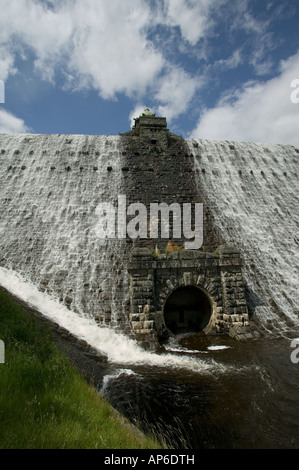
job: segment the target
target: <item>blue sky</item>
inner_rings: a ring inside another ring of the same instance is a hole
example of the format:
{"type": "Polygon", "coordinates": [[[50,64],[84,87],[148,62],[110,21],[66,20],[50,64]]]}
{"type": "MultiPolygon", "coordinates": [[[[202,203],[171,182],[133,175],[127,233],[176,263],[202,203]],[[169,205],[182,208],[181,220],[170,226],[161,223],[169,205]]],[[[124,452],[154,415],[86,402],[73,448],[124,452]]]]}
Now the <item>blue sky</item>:
{"type": "Polygon", "coordinates": [[[5,89],[5,102],[0,104],[0,132],[16,132],[115,135],[130,130],[132,121],[147,105],[158,115],[166,117],[171,131],[181,136],[217,140],[231,140],[299,144],[299,3],[294,0],[39,0],[0,0],[0,77],[5,89]]]}

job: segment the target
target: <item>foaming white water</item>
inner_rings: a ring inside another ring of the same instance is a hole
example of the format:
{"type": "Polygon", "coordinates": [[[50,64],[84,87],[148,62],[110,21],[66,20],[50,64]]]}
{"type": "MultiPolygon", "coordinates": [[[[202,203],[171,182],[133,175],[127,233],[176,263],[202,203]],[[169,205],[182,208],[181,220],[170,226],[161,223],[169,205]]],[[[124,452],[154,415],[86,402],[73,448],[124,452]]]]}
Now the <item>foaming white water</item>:
{"type": "Polygon", "coordinates": [[[195,354],[207,354],[208,352],[209,351],[195,349],[191,349],[184,347],[180,344],[180,340],[186,337],[188,338],[189,334],[189,333],[185,334],[184,332],[183,334],[177,335],[169,338],[167,342],[167,343],[164,344],[164,348],[168,351],[174,353],[195,354]]]}
{"type": "Polygon", "coordinates": [[[127,327],[128,317],[126,310],[128,298],[128,274],[124,267],[126,245],[123,240],[100,239],[98,233],[99,219],[97,209],[102,202],[114,203],[123,191],[123,185],[121,141],[119,136],[55,135],[9,135],[1,134],[0,139],[0,261],[1,265],[21,274],[40,289],[58,297],[61,302],[80,314],[87,312],[105,324],[127,327]]]}
{"type": "Polygon", "coordinates": [[[193,350],[186,348],[178,346],[177,346],[166,345],[164,346],[167,351],[175,353],[182,353],[180,352],[187,354],[206,354],[207,352],[208,351],[193,350]]]}
{"type": "Polygon", "coordinates": [[[290,319],[299,327],[298,311],[299,305],[298,291],[299,241],[298,234],[299,212],[299,197],[298,172],[299,150],[287,145],[271,145],[252,143],[230,142],[220,142],[188,139],[187,143],[194,159],[198,188],[213,217],[219,233],[226,243],[238,247],[244,260],[244,277],[250,290],[256,313],[264,325],[274,321],[284,329],[284,319],[290,319]]]}
{"type": "Polygon", "coordinates": [[[39,292],[37,288],[30,282],[26,281],[22,276],[5,268],[0,268],[0,285],[43,315],[66,329],[75,336],[86,341],[91,346],[100,352],[106,354],[111,363],[126,365],[144,365],[165,368],[165,367],[186,369],[193,372],[207,373],[212,372],[224,372],[228,367],[212,360],[204,361],[197,358],[171,354],[158,354],[146,351],[140,347],[136,341],[129,338],[123,334],[112,329],[98,325],[95,320],[87,316],[80,315],[68,309],[56,300],[44,293],[39,292]]]}
{"type": "Polygon", "coordinates": [[[206,350],[193,349],[189,349],[184,347],[180,345],[180,339],[186,337],[188,338],[189,334],[188,333],[186,334],[178,335],[169,339],[167,343],[164,346],[165,349],[170,352],[175,352],[187,354],[208,354],[209,351],[213,351],[220,350],[230,349],[230,346],[224,345],[215,345],[207,346],[206,350]]]}
{"type": "Polygon", "coordinates": [[[101,389],[101,393],[104,394],[107,387],[110,381],[121,376],[122,375],[137,375],[135,372],[130,369],[119,369],[112,374],[108,374],[103,377],[103,381],[101,389]]]}

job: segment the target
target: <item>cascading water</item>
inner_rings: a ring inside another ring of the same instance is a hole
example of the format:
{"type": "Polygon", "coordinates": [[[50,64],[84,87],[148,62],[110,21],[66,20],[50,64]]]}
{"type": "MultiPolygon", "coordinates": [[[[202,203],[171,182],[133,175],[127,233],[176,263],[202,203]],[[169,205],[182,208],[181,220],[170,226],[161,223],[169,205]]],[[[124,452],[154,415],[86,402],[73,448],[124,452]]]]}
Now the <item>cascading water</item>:
{"type": "Polygon", "coordinates": [[[299,325],[298,316],[299,312],[298,293],[299,240],[298,236],[299,226],[299,201],[298,168],[299,150],[289,145],[270,145],[254,143],[226,142],[186,139],[189,150],[194,156],[194,162],[198,186],[211,213],[220,234],[226,243],[237,247],[244,259],[244,276],[249,292],[250,306],[266,329],[271,328],[282,334],[291,328],[299,325]]]}
{"type": "Polygon", "coordinates": [[[124,262],[126,247],[122,240],[100,239],[97,233],[97,207],[99,203],[106,202],[114,203],[122,192],[121,151],[119,136],[104,136],[24,135],[14,136],[0,135],[1,168],[0,173],[2,214],[0,223],[1,245],[1,264],[17,272],[33,283],[41,290],[50,293],[77,313],[89,315],[114,327],[121,323],[126,326],[126,316],[124,312],[128,297],[127,272],[124,268],[124,262]]]}
{"type": "MultiPolygon", "coordinates": [[[[114,327],[121,324],[123,330],[129,331],[128,319],[129,283],[125,264],[130,246],[122,239],[100,239],[97,230],[98,217],[97,208],[100,202],[117,202],[118,195],[127,193],[122,173],[122,159],[121,138],[116,136],[97,136],[33,135],[0,135],[0,171],[2,212],[0,221],[1,247],[1,265],[19,273],[41,290],[52,294],[75,312],[88,315],[114,327]]],[[[244,275],[248,289],[251,309],[267,328],[276,326],[281,333],[293,325],[298,326],[298,243],[298,176],[297,172],[298,150],[292,146],[229,142],[220,142],[186,139],[189,150],[193,155],[198,189],[212,215],[221,238],[227,243],[238,247],[244,259],[244,275]]]]}
{"type": "Polygon", "coordinates": [[[114,363],[120,365],[147,365],[165,368],[170,367],[184,369],[194,372],[209,373],[212,369],[214,373],[218,370],[220,372],[224,370],[223,366],[213,361],[205,361],[188,357],[178,357],[168,353],[163,355],[156,354],[146,351],[134,340],[124,334],[113,329],[98,325],[92,318],[75,313],[67,308],[47,294],[41,292],[31,283],[27,281],[21,276],[6,269],[0,267],[0,285],[51,320],[72,333],[78,338],[84,340],[91,346],[107,356],[110,363],[114,363]]]}
{"type": "Polygon", "coordinates": [[[217,337],[199,337],[186,334],[171,340],[165,353],[158,354],[145,351],[134,341],[121,333],[97,324],[93,319],[73,312],[47,294],[39,291],[34,285],[10,270],[0,267],[0,284],[12,293],[95,348],[108,356],[108,365],[104,377],[98,382],[93,382],[95,387],[110,400],[113,406],[147,432],[154,432],[172,447],[197,449],[206,448],[297,448],[299,440],[298,415],[299,407],[297,393],[299,381],[298,366],[290,361],[291,348],[284,342],[270,343],[266,340],[245,344],[240,343],[228,338],[222,338],[220,345],[217,337]]]}
{"type": "MultiPolygon", "coordinates": [[[[127,319],[126,307],[129,297],[129,285],[125,263],[131,246],[124,240],[101,240],[98,236],[98,222],[97,209],[100,202],[116,203],[118,195],[127,193],[122,176],[122,153],[120,137],[78,136],[0,135],[1,218],[0,222],[1,250],[0,285],[108,357],[108,364],[104,379],[95,385],[117,409],[144,429],[160,433],[173,446],[193,448],[297,448],[299,440],[297,391],[299,384],[298,364],[290,361],[290,340],[269,343],[267,336],[252,343],[240,343],[228,337],[182,335],[170,340],[161,354],[144,351],[138,344],[117,328],[120,323],[124,332],[127,319]]],[[[275,146],[194,140],[188,139],[187,143],[194,158],[199,190],[213,217],[220,234],[219,238],[238,247],[244,259],[244,274],[250,294],[251,307],[267,329],[271,320],[283,333],[288,322],[298,326],[297,314],[298,253],[297,222],[298,206],[296,165],[299,151],[290,146],[275,146]]]]}

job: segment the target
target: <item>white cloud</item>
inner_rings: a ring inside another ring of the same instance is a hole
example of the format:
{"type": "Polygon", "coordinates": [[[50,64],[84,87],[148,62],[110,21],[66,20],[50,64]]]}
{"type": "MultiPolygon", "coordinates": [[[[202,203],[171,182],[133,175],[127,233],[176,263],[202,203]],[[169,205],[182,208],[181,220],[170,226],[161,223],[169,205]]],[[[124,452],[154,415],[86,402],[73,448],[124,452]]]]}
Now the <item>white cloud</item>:
{"type": "Polygon", "coordinates": [[[251,2],[248,0],[239,0],[236,2],[231,2],[231,5],[226,5],[225,13],[227,17],[226,19],[232,32],[237,38],[240,31],[242,35],[245,33],[247,40],[244,40],[242,49],[244,54],[246,49],[246,61],[251,65],[258,76],[269,74],[272,70],[273,65],[270,54],[278,46],[271,32],[271,23],[275,18],[275,14],[270,14],[266,17],[259,16],[256,10],[254,15],[250,10],[251,2]],[[248,51],[248,46],[250,47],[248,51]]]}
{"type": "Polygon", "coordinates": [[[75,25],[73,37],[73,51],[69,61],[69,68],[72,73],[82,79],[83,86],[89,85],[98,90],[103,98],[113,98],[118,92],[123,92],[130,96],[143,93],[160,71],[164,64],[164,59],[162,53],[155,49],[147,39],[144,29],[149,24],[151,16],[150,9],[142,2],[138,0],[132,0],[129,5],[121,0],[115,0],[111,2],[89,0],[90,9],[86,9],[85,2],[77,2],[73,14],[73,20],[75,25]]]}
{"type": "Polygon", "coordinates": [[[9,75],[12,75],[16,73],[16,69],[13,65],[14,63],[14,59],[12,54],[2,46],[0,46],[0,79],[4,81],[6,80],[9,75]]]}
{"type": "Polygon", "coordinates": [[[171,120],[187,110],[191,100],[197,90],[200,86],[201,82],[200,78],[193,78],[182,69],[169,66],[166,72],[157,83],[158,90],[155,95],[155,99],[161,104],[158,108],[158,112],[160,115],[167,116],[168,121],[171,122],[171,120]]]}
{"type": "Polygon", "coordinates": [[[163,54],[155,48],[146,38],[146,29],[153,17],[149,7],[143,0],[132,0],[128,3],[121,0],[114,0],[110,3],[105,0],[66,0],[62,2],[53,2],[53,9],[44,4],[31,0],[18,0],[17,4],[8,0],[2,0],[0,23],[0,41],[16,53],[18,49],[16,43],[29,47],[35,55],[35,69],[42,73],[42,78],[53,82],[57,70],[64,72],[74,80],[68,80],[68,84],[78,88],[94,87],[105,98],[114,98],[117,93],[124,92],[129,95],[137,92],[142,93],[164,66],[163,54]]]}
{"type": "MultiPolygon", "coordinates": [[[[0,42],[9,47],[11,61],[22,48],[29,47],[34,55],[34,70],[40,74],[41,78],[54,84],[56,72],[65,77],[62,87],[69,90],[95,89],[103,99],[116,99],[118,94],[122,93],[141,102],[146,92],[151,91],[154,100],[161,104],[159,111],[167,116],[169,120],[185,111],[198,85],[198,78],[193,78],[176,64],[170,65],[165,58],[161,47],[157,48],[147,37],[148,28],[162,19],[156,18],[148,3],[143,0],[132,0],[128,3],[121,0],[77,0],[53,1],[51,9],[47,3],[40,3],[33,0],[18,0],[17,4],[8,0],[3,0],[3,14],[0,18],[0,42]]],[[[203,19],[202,14],[194,23],[194,15],[198,10],[198,4],[193,0],[185,6],[185,17],[181,15],[181,8],[175,0],[170,0],[168,4],[172,22],[177,12],[181,16],[183,32],[191,34],[194,39],[198,36],[198,25],[203,19]]],[[[200,11],[208,13],[209,8],[207,0],[200,0],[200,11]]]]}
{"type": "Polygon", "coordinates": [[[223,2],[223,0],[165,0],[166,12],[165,22],[172,26],[179,26],[184,39],[188,41],[191,45],[195,45],[202,37],[204,37],[207,31],[214,23],[211,13],[215,7],[220,6],[223,2]]]}
{"type": "Polygon", "coordinates": [[[0,109],[0,133],[6,133],[10,134],[19,133],[25,133],[29,131],[23,120],[6,111],[7,110],[0,109]]]}
{"type": "Polygon", "coordinates": [[[293,90],[290,85],[293,79],[299,78],[299,52],[287,60],[281,63],[280,74],[276,77],[265,82],[259,82],[249,83],[241,89],[224,97],[215,108],[204,110],[196,127],[191,133],[191,137],[216,140],[258,141],[262,142],[283,143],[297,145],[299,144],[298,124],[299,120],[299,104],[291,103],[291,94],[293,90]]]}
{"type": "MultiPolygon", "coordinates": [[[[116,99],[122,93],[140,103],[145,101],[146,93],[150,94],[158,113],[166,116],[169,121],[190,109],[192,101],[207,75],[198,68],[203,65],[198,58],[206,57],[206,69],[212,70],[214,64],[217,71],[232,69],[246,62],[251,63],[257,73],[267,73],[273,65],[266,52],[271,46],[271,35],[267,34],[268,22],[257,19],[248,11],[249,0],[234,2],[227,0],[167,0],[152,2],[145,0],[63,0],[13,0],[1,0],[0,31],[0,78],[4,79],[15,73],[19,58],[31,60],[35,75],[54,84],[59,80],[59,86],[65,90],[95,89],[103,99],[116,99]],[[206,40],[213,33],[213,41],[219,36],[222,26],[226,28],[226,33],[234,45],[234,50],[222,60],[214,46],[206,40]],[[246,31],[250,47],[233,42],[241,29],[246,31]],[[155,41],[155,34],[163,40],[155,41]],[[163,39],[171,43],[167,48],[163,39]],[[160,32],[155,27],[163,25],[160,32]],[[174,45],[173,37],[179,40],[174,45]],[[177,32],[179,28],[181,39],[177,32]],[[218,23],[221,28],[217,30],[218,23]]],[[[251,90],[248,85],[239,95],[239,106],[251,90]]]]}
{"type": "Polygon", "coordinates": [[[231,56],[226,59],[219,59],[214,65],[213,63],[213,67],[217,66],[221,69],[227,70],[236,68],[241,64],[243,60],[241,51],[242,50],[238,49],[233,52],[231,56]]]}

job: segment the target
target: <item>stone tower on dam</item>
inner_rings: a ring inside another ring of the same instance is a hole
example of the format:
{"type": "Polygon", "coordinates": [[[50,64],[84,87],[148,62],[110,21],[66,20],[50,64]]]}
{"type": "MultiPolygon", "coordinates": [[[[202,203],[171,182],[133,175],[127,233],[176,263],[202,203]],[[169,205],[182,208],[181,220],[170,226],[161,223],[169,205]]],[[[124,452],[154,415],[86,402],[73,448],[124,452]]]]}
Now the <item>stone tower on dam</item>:
{"type": "Polygon", "coordinates": [[[148,110],[135,120],[133,130],[123,135],[123,144],[126,150],[127,168],[127,200],[129,204],[142,201],[149,214],[151,204],[165,203],[170,209],[175,202],[182,209],[187,202],[194,208],[196,203],[202,203],[204,207],[203,216],[203,246],[196,250],[184,249],[185,238],[176,238],[173,228],[175,214],[171,213],[169,219],[169,241],[161,237],[161,229],[156,239],[148,234],[148,238],[139,240],[130,253],[128,265],[130,284],[130,312],[129,317],[133,330],[139,339],[153,335],[163,339],[167,334],[189,329],[204,330],[208,333],[223,333],[231,330],[232,325],[240,327],[249,326],[248,312],[241,269],[241,259],[237,249],[226,246],[217,232],[208,209],[205,205],[203,196],[195,181],[194,161],[184,140],[170,132],[167,128],[166,118],[157,117],[148,110]]]}
{"type": "Polygon", "coordinates": [[[116,136],[60,135],[0,135],[1,217],[1,240],[0,265],[17,273],[43,291],[53,296],[79,315],[88,315],[96,319],[99,325],[108,325],[139,340],[146,346],[154,346],[169,335],[185,331],[204,331],[208,334],[227,333],[238,339],[257,337],[257,331],[251,328],[251,318],[260,315],[264,330],[269,332],[290,330],[298,326],[296,303],[297,290],[293,276],[288,270],[289,258],[295,256],[297,240],[292,217],[288,222],[289,236],[279,247],[279,222],[289,203],[298,208],[298,201],[295,189],[295,168],[299,151],[292,146],[215,142],[182,138],[168,131],[166,118],[156,116],[147,109],[135,121],[132,131],[116,136]],[[201,210],[202,230],[200,247],[190,245],[199,228],[195,207],[201,210]],[[187,206],[191,208],[188,237],[183,215],[187,206]],[[156,210],[156,219],[142,219],[141,207],[148,218],[154,206],[156,210]],[[167,216],[167,235],[163,231],[163,214],[167,216]],[[281,288],[281,278],[288,282],[288,287],[281,288]],[[266,236],[268,249],[264,250],[266,236]],[[277,269],[273,276],[273,263],[277,269]]]}

